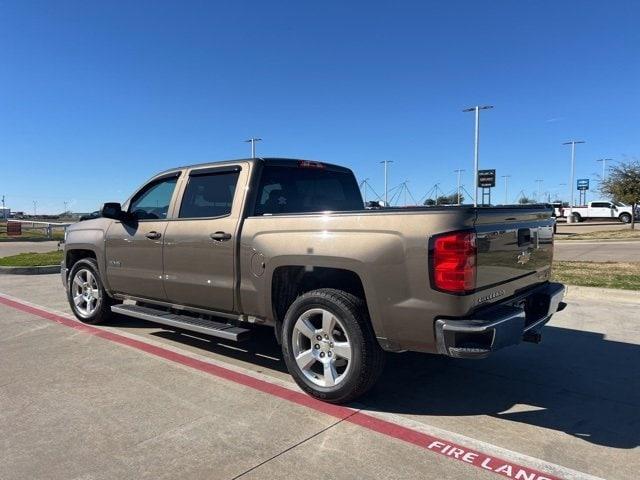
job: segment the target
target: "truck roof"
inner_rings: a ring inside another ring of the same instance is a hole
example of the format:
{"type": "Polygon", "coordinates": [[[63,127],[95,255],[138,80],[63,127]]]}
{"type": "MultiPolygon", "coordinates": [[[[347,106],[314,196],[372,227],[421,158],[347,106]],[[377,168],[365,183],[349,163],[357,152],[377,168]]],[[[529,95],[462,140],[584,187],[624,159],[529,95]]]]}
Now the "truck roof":
{"type": "Polygon", "coordinates": [[[257,157],[255,158],[243,158],[209,162],[180,166],[171,168],[158,173],[156,176],[174,172],[185,169],[212,167],[231,163],[242,162],[251,162],[249,163],[261,162],[267,165],[282,166],[296,166],[300,164],[300,162],[308,162],[311,164],[321,164],[326,168],[335,171],[342,171],[347,172],[351,170],[345,167],[315,160],[272,157],[257,157]]]}

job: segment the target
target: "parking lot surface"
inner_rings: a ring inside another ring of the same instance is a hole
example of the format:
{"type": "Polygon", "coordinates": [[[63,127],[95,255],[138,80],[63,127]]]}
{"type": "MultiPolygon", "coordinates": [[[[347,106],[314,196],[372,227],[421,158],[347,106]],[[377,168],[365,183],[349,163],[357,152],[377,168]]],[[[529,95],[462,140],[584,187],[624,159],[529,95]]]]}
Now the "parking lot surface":
{"type": "Polygon", "coordinates": [[[541,474],[537,478],[636,478],[640,463],[640,329],[637,303],[568,297],[568,308],[554,317],[539,345],[525,344],[499,352],[485,361],[466,361],[413,353],[389,355],[382,380],[360,404],[334,408],[311,400],[298,391],[287,374],[272,332],[258,328],[251,340],[239,345],[121,317],[104,327],[88,329],[71,319],[58,275],[0,277],[0,430],[0,479],[62,478],[301,478],[514,478],[520,466],[541,474]],[[463,453],[476,453],[491,457],[489,462],[471,464],[448,445],[457,445],[463,453]]]}
{"type": "Polygon", "coordinates": [[[566,241],[564,242],[555,242],[554,247],[554,259],[561,261],[581,261],[604,262],[640,262],[640,241],[566,241]]]}
{"type": "Polygon", "coordinates": [[[578,223],[567,223],[563,220],[558,220],[557,229],[557,234],[563,235],[564,234],[587,233],[593,232],[630,229],[630,225],[617,221],[586,221],[578,223]]]}

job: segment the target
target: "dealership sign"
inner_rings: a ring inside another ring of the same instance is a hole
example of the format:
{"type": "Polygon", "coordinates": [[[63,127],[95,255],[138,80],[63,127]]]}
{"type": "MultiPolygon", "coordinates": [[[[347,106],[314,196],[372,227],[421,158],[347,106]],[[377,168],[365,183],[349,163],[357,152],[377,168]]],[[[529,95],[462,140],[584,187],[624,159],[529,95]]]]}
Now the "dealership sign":
{"type": "Polygon", "coordinates": [[[589,179],[577,179],[577,190],[589,190],[589,179]]]}
{"type": "Polygon", "coordinates": [[[496,181],[496,171],[497,170],[493,169],[488,170],[478,170],[478,187],[483,188],[491,188],[495,187],[496,181]]]}

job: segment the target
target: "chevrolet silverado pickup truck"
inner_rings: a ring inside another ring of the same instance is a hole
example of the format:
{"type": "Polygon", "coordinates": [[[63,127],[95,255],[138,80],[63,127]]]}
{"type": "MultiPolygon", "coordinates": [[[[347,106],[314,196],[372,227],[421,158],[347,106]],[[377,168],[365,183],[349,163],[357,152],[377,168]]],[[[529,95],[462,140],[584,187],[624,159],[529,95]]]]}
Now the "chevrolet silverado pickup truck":
{"type": "Polygon", "coordinates": [[[477,208],[465,206],[365,209],[354,173],[347,168],[315,161],[268,158],[229,161],[176,168],[157,174],[123,203],[105,203],[100,217],[77,223],[67,229],[62,276],[72,311],[80,321],[92,324],[106,322],[114,313],[147,320],[178,330],[193,331],[231,341],[245,341],[256,323],[273,327],[289,371],[300,387],[312,396],[333,403],[348,402],[363,394],[375,383],[383,368],[385,352],[417,351],[469,359],[480,359],[499,349],[525,341],[539,342],[542,328],[555,312],[563,308],[564,286],[550,281],[553,241],[551,206],[537,205],[477,208]]]}

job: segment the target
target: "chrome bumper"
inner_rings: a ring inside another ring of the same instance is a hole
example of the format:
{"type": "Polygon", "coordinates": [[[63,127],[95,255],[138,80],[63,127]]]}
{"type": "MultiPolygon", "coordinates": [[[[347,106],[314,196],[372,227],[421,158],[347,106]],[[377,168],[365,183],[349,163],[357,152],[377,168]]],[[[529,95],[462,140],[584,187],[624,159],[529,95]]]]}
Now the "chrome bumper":
{"type": "Polygon", "coordinates": [[[539,331],[550,319],[552,315],[566,306],[562,301],[565,291],[564,285],[557,283],[548,283],[508,302],[496,305],[475,313],[471,318],[455,319],[436,319],[435,328],[438,353],[457,358],[485,358],[492,352],[508,346],[517,344],[524,340],[538,342],[540,338],[539,331]]]}

